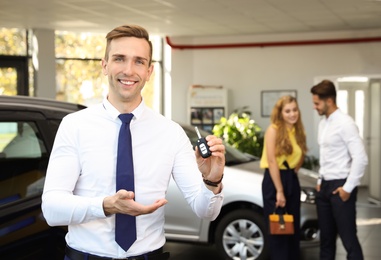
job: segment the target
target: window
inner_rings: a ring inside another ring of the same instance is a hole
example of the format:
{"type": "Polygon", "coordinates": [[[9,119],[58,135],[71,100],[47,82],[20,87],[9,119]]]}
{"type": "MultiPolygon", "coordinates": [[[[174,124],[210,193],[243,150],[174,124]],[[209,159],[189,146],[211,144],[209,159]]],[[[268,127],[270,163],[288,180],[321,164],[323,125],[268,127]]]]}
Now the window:
{"type": "Polygon", "coordinates": [[[0,67],[0,95],[17,95],[17,72],[16,68],[12,67],[0,67]]]}
{"type": "Polygon", "coordinates": [[[338,90],[337,95],[337,104],[340,109],[345,113],[348,114],[348,91],[346,90],[338,90]]]}
{"type": "Polygon", "coordinates": [[[27,35],[26,30],[14,29],[0,28],[0,55],[26,56],[27,54],[27,39],[26,41],[27,35]]]}
{"type": "Polygon", "coordinates": [[[28,48],[28,30],[0,28],[0,95],[28,95],[29,93],[33,93],[33,70],[31,66],[28,72],[29,60],[27,52],[28,48]]]}
{"type": "Polygon", "coordinates": [[[1,142],[3,146],[1,152],[5,158],[34,158],[41,157],[42,153],[46,153],[46,150],[41,139],[38,136],[37,129],[34,123],[20,122],[13,122],[9,123],[0,123],[0,131],[4,134],[1,139],[1,142]]]}
{"type": "Polygon", "coordinates": [[[355,122],[359,129],[359,133],[362,138],[363,138],[364,130],[364,125],[365,105],[365,95],[363,90],[356,90],[355,93],[355,122]]]}
{"type": "Polygon", "coordinates": [[[42,192],[46,167],[48,160],[47,150],[35,123],[31,122],[0,122],[0,205],[8,203],[34,195],[40,195],[42,192]]]}

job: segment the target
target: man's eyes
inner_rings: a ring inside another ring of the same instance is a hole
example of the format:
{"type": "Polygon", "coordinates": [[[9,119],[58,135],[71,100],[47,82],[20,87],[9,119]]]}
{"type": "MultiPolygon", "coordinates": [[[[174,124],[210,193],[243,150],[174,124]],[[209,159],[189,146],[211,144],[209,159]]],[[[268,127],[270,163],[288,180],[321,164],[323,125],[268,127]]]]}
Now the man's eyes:
{"type": "MultiPolygon", "coordinates": [[[[120,62],[124,62],[125,60],[125,58],[123,57],[116,56],[115,58],[114,56],[114,61],[120,62]]],[[[145,63],[145,61],[141,59],[136,59],[134,62],[138,65],[144,65],[145,63]]]]}
{"type": "Polygon", "coordinates": [[[125,59],[123,57],[117,56],[118,57],[114,57],[114,61],[122,61],[125,59]]]}
{"type": "Polygon", "coordinates": [[[138,59],[137,61],[136,59],[136,63],[140,65],[144,65],[145,63],[145,61],[143,60],[138,59]]]}

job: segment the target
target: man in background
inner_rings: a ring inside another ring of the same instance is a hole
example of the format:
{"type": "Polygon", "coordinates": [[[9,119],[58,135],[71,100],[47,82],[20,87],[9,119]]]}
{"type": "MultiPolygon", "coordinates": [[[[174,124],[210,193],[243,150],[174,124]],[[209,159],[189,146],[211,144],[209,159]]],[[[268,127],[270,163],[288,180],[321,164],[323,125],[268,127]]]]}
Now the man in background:
{"type": "Polygon", "coordinates": [[[356,214],[357,187],[360,183],[360,180],[364,173],[368,161],[363,142],[361,138],[357,127],[353,119],[338,108],[336,104],[336,90],[334,84],[330,81],[324,80],[311,88],[312,97],[314,106],[319,115],[324,116],[319,124],[318,133],[318,142],[320,149],[320,167],[319,171],[320,177],[318,181],[317,188],[318,193],[316,199],[318,218],[320,229],[320,260],[334,260],[336,252],[336,243],[337,233],[340,237],[347,253],[347,259],[359,260],[363,259],[362,249],[357,236],[356,214]]]}

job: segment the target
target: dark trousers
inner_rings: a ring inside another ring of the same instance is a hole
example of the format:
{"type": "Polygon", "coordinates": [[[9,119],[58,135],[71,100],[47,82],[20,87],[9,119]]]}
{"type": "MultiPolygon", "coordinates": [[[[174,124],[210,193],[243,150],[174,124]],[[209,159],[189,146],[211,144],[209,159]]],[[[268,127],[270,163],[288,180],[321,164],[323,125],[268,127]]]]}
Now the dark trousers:
{"type": "Polygon", "coordinates": [[[342,241],[343,245],[347,252],[347,260],[363,260],[363,255],[362,250],[357,236],[356,215],[357,187],[352,191],[349,200],[343,202],[339,195],[340,194],[332,194],[333,191],[345,184],[345,178],[340,180],[327,181],[323,180],[321,185],[320,192],[318,192],[316,200],[319,225],[320,229],[320,260],[334,260],[336,253],[336,244],[337,234],[339,235],[342,241]]]}
{"type": "MultiPolygon", "coordinates": [[[[65,249],[65,256],[64,260],[112,260],[117,258],[115,258],[103,257],[79,251],[70,247],[67,245],[65,249]]],[[[169,252],[163,252],[163,247],[162,247],[158,249],[138,256],[133,256],[125,258],[121,258],[123,259],[136,260],[167,260],[171,257],[169,252]]]]}
{"type": "MultiPolygon", "coordinates": [[[[300,186],[298,178],[293,169],[289,170],[281,170],[280,174],[286,200],[286,205],[284,209],[276,208],[276,212],[280,213],[285,211],[294,216],[294,235],[271,235],[267,232],[267,240],[269,243],[271,260],[296,260],[300,259],[300,186]]],[[[263,209],[266,227],[269,231],[269,215],[274,213],[276,200],[276,190],[272,180],[268,169],[266,168],[262,185],[262,191],[264,207],[263,209]]]]}

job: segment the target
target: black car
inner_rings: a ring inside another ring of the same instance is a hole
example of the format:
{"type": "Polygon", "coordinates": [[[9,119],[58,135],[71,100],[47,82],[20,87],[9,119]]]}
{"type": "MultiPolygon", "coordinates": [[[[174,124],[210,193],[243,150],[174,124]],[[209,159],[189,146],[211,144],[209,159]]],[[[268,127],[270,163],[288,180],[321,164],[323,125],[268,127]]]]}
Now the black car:
{"type": "Polygon", "coordinates": [[[66,231],[65,227],[59,228],[50,228],[43,218],[41,210],[41,195],[49,157],[58,127],[63,117],[69,113],[85,108],[84,106],[49,100],[26,97],[0,96],[0,230],[0,259],[55,259],[63,259],[64,237],[66,231]]]}
{"type": "MultiPolygon", "coordinates": [[[[0,96],[0,259],[63,259],[64,254],[66,227],[49,227],[44,219],[41,209],[41,199],[46,171],[56,132],[63,117],[68,114],[85,108],[85,106],[45,99],[17,96],[0,96]]],[[[167,240],[197,243],[215,244],[223,258],[240,259],[266,259],[269,251],[265,234],[262,212],[261,183],[264,173],[259,167],[258,159],[243,153],[226,144],[226,159],[224,195],[224,203],[220,214],[214,222],[199,219],[192,213],[173,181],[170,183],[167,194],[168,203],[165,210],[165,231],[167,240]],[[244,227],[236,223],[245,223],[244,227]]],[[[315,173],[302,168],[298,173],[302,188],[301,199],[302,203],[301,212],[301,247],[319,245],[316,209],[314,203],[315,189],[311,188],[316,182],[315,173]]],[[[181,125],[194,145],[198,138],[192,126],[181,125]]],[[[208,133],[202,132],[203,137],[208,133]]]]}

